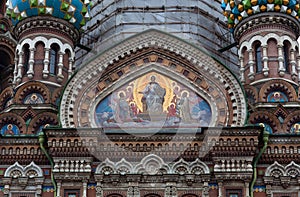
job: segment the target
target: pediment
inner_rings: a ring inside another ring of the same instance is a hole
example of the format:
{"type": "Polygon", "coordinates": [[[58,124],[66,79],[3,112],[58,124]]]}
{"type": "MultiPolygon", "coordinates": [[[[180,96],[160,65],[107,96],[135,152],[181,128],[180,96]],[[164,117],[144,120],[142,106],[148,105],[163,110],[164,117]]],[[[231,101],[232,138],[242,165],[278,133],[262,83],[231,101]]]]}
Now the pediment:
{"type": "MultiPolygon", "coordinates": [[[[151,76],[156,76],[156,82],[161,88],[161,93],[155,93],[153,100],[157,99],[156,104],[162,111],[154,111],[155,116],[162,114],[167,119],[167,114],[180,114],[173,109],[174,113],[169,110],[177,101],[171,99],[175,96],[180,100],[184,92],[188,95],[190,116],[196,118],[196,111],[193,115],[193,108],[197,105],[191,100],[198,100],[203,102],[207,109],[207,114],[206,122],[198,125],[199,127],[206,126],[224,126],[233,125],[240,126],[244,124],[246,117],[246,103],[242,88],[236,77],[223,65],[211,57],[201,49],[169,34],[155,30],[150,30],[127,39],[108,50],[97,55],[89,61],[79,67],[80,68],[70,80],[65,89],[61,104],[61,112],[60,117],[63,127],[101,127],[105,126],[96,119],[105,113],[104,106],[110,106],[109,111],[115,111],[109,115],[114,117],[114,123],[118,123],[120,108],[114,107],[120,104],[120,98],[127,101],[123,103],[126,109],[125,116],[133,122],[138,122],[141,120],[149,121],[147,117],[152,109],[148,107],[151,99],[147,100],[147,96],[137,92],[144,92],[151,80],[151,76]],[[133,112],[127,111],[131,104],[135,105],[141,113],[136,120],[128,115],[133,112]],[[176,92],[175,86],[182,91],[176,92]],[[143,106],[142,99],[147,105],[143,106]],[[159,98],[158,94],[165,95],[159,98]],[[105,105],[105,98],[107,102],[105,105]]],[[[154,115],[150,122],[155,119],[154,115]]],[[[121,120],[122,124],[127,121],[121,120]]],[[[194,119],[190,121],[194,124],[194,119]]],[[[179,116],[181,120],[184,118],[179,116]]]]}

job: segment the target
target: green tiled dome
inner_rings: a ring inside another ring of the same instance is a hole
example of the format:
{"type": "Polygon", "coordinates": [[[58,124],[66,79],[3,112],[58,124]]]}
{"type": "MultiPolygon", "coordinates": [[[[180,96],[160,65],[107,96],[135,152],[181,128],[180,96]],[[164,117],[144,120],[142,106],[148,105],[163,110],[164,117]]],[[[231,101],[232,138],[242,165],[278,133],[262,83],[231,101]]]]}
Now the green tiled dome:
{"type": "Polygon", "coordinates": [[[7,0],[6,7],[7,5],[7,12],[6,10],[7,15],[11,18],[13,24],[16,25],[20,21],[24,19],[32,16],[36,16],[47,15],[52,16],[63,19],[68,21],[72,24],[78,29],[85,25],[86,22],[89,18],[89,8],[90,0],[7,0]]]}

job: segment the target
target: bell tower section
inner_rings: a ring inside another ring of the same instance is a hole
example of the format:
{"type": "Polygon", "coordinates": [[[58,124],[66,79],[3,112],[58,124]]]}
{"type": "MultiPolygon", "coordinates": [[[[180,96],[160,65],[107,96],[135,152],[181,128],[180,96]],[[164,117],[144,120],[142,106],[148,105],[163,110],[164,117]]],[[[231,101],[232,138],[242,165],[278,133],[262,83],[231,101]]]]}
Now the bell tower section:
{"type": "Polygon", "coordinates": [[[238,44],[238,53],[240,64],[240,79],[245,89],[248,99],[248,107],[250,114],[249,123],[254,124],[258,124],[263,123],[270,133],[291,133],[300,132],[294,128],[300,121],[300,117],[296,118],[300,112],[296,107],[300,107],[299,99],[297,94],[299,86],[300,68],[300,63],[299,48],[297,40],[300,32],[299,17],[299,4],[295,1],[253,1],[248,0],[226,1],[222,1],[225,19],[238,44]]]}

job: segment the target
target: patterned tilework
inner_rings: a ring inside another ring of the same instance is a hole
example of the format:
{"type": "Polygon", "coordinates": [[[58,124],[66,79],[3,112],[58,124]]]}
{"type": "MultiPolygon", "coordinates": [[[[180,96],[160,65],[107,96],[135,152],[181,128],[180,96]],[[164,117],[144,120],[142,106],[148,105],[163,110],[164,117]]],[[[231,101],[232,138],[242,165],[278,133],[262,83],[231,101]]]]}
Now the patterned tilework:
{"type": "Polygon", "coordinates": [[[254,186],[253,189],[254,192],[265,192],[266,188],[265,186],[254,186]]]}
{"type": "Polygon", "coordinates": [[[210,185],[209,183],[209,188],[212,189],[218,189],[218,187],[217,183],[211,183],[210,185]]]}
{"type": "Polygon", "coordinates": [[[299,19],[300,13],[300,5],[298,1],[296,0],[222,0],[221,7],[222,8],[224,12],[223,13],[225,17],[225,20],[228,24],[228,26],[232,32],[234,28],[234,27],[242,20],[252,15],[254,15],[263,12],[278,12],[287,14],[299,19]]]}
{"type": "Polygon", "coordinates": [[[95,188],[97,184],[95,183],[89,183],[88,185],[88,189],[95,189],[95,188]]]}
{"type": "Polygon", "coordinates": [[[43,189],[43,192],[54,192],[54,187],[52,186],[45,186],[41,189],[43,189]]]}
{"type": "Polygon", "coordinates": [[[32,16],[49,15],[66,20],[73,24],[78,30],[87,23],[85,22],[90,18],[89,11],[90,4],[90,0],[24,0],[8,0],[6,4],[7,8],[7,14],[11,19],[13,24],[16,25],[20,21],[24,19],[32,16]]]}

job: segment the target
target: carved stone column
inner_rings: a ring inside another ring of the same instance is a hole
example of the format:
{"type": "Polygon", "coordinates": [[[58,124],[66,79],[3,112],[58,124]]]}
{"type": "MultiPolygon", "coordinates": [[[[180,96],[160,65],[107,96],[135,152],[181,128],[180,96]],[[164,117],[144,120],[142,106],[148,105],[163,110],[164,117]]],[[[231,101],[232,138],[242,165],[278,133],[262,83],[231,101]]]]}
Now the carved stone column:
{"type": "Polygon", "coordinates": [[[96,197],[103,197],[103,191],[102,187],[100,183],[97,183],[96,190],[96,197]]]}
{"type": "Polygon", "coordinates": [[[223,192],[222,191],[223,187],[223,183],[222,182],[218,182],[218,197],[223,197],[223,192]]]}
{"type": "Polygon", "coordinates": [[[61,182],[58,182],[57,185],[57,190],[56,197],[61,197],[60,194],[61,186],[61,182]]]}
{"type": "Polygon", "coordinates": [[[50,48],[44,48],[45,52],[44,65],[43,74],[43,78],[47,78],[49,74],[49,56],[50,48]]]}
{"type": "Polygon", "coordinates": [[[127,197],[140,197],[140,192],[138,187],[134,186],[130,186],[128,189],[127,193],[127,197]]]}
{"type": "Polygon", "coordinates": [[[177,197],[178,196],[177,193],[177,188],[174,186],[167,186],[165,189],[165,197],[177,197]]]}
{"type": "Polygon", "coordinates": [[[202,196],[205,197],[209,197],[209,189],[208,182],[204,182],[202,196]]]}
{"type": "Polygon", "coordinates": [[[264,76],[268,76],[269,75],[268,60],[267,49],[267,45],[263,45],[265,46],[262,46],[263,52],[262,50],[263,55],[262,59],[263,63],[263,71],[262,69],[264,76]]]}
{"type": "Polygon", "coordinates": [[[34,56],[35,48],[30,48],[29,64],[29,68],[27,72],[27,75],[29,79],[32,79],[34,74],[34,71],[33,66],[35,61],[34,60],[34,56]]]}
{"type": "Polygon", "coordinates": [[[87,197],[87,182],[85,181],[83,181],[83,193],[82,197],[87,197]]]}
{"type": "Polygon", "coordinates": [[[283,63],[284,63],[283,50],[283,46],[281,45],[276,46],[278,47],[278,55],[279,69],[278,67],[279,76],[282,76],[280,77],[284,76],[285,70],[283,63]]]}
{"type": "Polygon", "coordinates": [[[248,61],[250,71],[249,72],[248,76],[250,80],[254,80],[254,66],[253,53],[252,49],[250,49],[248,50],[249,58],[249,63],[248,61]]]}

